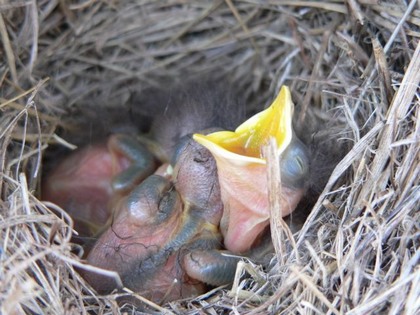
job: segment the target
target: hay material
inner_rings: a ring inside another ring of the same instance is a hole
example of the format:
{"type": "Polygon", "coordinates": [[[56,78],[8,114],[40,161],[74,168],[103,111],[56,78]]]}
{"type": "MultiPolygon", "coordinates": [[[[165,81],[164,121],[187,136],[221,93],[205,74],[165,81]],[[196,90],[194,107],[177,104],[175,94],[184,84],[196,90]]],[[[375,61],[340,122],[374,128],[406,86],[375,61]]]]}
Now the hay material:
{"type": "MultiPolygon", "coordinates": [[[[171,80],[180,81],[187,75],[199,78],[217,70],[219,78],[229,78],[244,94],[251,108],[267,103],[282,84],[290,85],[295,103],[301,108],[296,127],[301,128],[310,109],[316,109],[316,119],[323,124],[333,120],[344,127],[338,136],[352,140],[352,148],[336,167],[302,230],[293,235],[281,219],[272,220],[277,255],[268,271],[249,262],[241,265],[232,289],[216,289],[199,298],[174,302],[162,307],[146,301],[150,312],[177,314],[209,313],[255,314],[274,313],[365,314],[370,313],[415,314],[420,312],[419,224],[420,220],[419,152],[420,12],[418,1],[401,2],[349,1],[158,1],[73,1],[44,0],[0,2],[1,63],[0,68],[0,176],[1,242],[0,246],[1,314],[119,313],[133,307],[117,305],[116,297],[129,294],[140,301],[144,299],[129,292],[106,296],[95,295],[74,268],[83,268],[80,249],[71,243],[71,219],[60,209],[37,199],[43,166],[41,162],[49,145],[72,147],[63,136],[77,118],[66,119],[76,106],[96,112],[116,107],[130,108],[142,91],[171,80]],[[240,271],[250,274],[249,278],[239,278],[240,271]]],[[[274,180],[271,190],[274,195],[278,188],[274,180]]],[[[95,131],[90,131],[85,138],[90,138],[95,131]]]]}

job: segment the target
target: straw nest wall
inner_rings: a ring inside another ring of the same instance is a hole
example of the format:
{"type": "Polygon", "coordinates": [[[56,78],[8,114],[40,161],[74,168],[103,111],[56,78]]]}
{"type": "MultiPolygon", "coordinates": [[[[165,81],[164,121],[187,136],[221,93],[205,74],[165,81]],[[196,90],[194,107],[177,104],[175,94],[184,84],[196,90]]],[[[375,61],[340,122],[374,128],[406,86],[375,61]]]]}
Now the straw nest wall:
{"type": "Polygon", "coordinates": [[[0,302],[2,314],[116,313],[134,310],[130,305],[119,306],[115,298],[130,292],[106,296],[96,295],[75,270],[83,265],[78,247],[71,244],[71,220],[58,207],[39,201],[39,187],[48,148],[73,147],[65,133],[73,128],[75,122],[93,119],[95,113],[130,107],[143,90],[161,86],[168,81],[180,81],[187,75],[199,79],[212,73],[231,82],[242,91],[250,107],[268,103],[282,84],[290,86],[302,123],[307,112],[315,113],[319,125],[333,121],[343,129],[333,130],[337,139],[351,142],[351,149],[336,166],[304,226],[293,235],[279,218],[271,221],[277,253],[269,269],[264,270],[247,262],[242,265],[248,277],[237,278],[232,289],[221,288],[201,297],[158,306],[145,301],[150,312],[217,314],[311,313],[318,314],[418,314],[420,310],[419,225],[420,220],[419,153],[420,9],[418,1],[377,1],[373,0],[323,1],[179,1],[95,1],[24,0],[0,2],[0,207],[1,211],[0,262],[0,302]]]}

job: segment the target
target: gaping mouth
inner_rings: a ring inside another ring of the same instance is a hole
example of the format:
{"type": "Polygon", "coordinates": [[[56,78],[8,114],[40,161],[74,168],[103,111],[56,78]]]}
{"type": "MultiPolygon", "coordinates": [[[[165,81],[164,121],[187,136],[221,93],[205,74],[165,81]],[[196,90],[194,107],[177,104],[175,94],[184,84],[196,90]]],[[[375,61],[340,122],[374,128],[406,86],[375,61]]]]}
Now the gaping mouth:
{"type": "Polygon", "coordinates": [[[283,190],[281,198],[280,215],[285,216],[292,212],[303,195],[303,187],[302,183],[307,173],[308,165],[307,155],[303,145],[293,134],[292,117],[294,107],[289,89],[283,85],[280,92],[270,107],[252,117],[239,126],[235,131],[221,131],[206,135],[194,134],[193,138],[211,152],[216,161],[223,205],[224,208],[220,228],[224,238],[224,244],[227,249],[237,253],[247,251],[269,223],[269,209],[267,171],[267,162],[262,153],[263,148],[271,138],[275,138],[280,159],[280,166],[283,190]]]}
{"type": "Polygon", "coordinates": [[[262,149],[268,142],[270,138],[274,138],[277,142],[279,153],[280,154],[285,150],[292,140],[292,125],[293,105],[289,88],[283,85],[280,92],[270,107],[252,117],[239,126],[235,131],[220,131],[206,135],[198,134],[194,134],[193,138],[199,143],[207,148],[214,156],[234,161],[238,164],[245,164],[250,163],[265,164],[266,162],[262,155],[262,149]]]}

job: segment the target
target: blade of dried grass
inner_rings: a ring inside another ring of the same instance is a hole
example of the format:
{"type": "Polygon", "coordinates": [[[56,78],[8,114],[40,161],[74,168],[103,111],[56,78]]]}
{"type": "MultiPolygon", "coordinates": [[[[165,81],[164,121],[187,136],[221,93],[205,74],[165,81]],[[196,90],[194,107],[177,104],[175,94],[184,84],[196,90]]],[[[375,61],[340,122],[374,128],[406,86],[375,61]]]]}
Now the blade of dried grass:
{"type": "Polygon", "coordinates": [[[202,14],[193,20],[184,27],[179,31],[169,40],[163,45],[163,49],[167,48],[184,35],[192,28],[204,19],[209,16],[209,14],[215,10],[222,4],[224,0],[218,0],[208,7],[208,9],[204,10],[202,14]]]}
{"type": "Polygon", "coordinates": [[[17,87],[18,85],[18,79],[16,65],[15,55],[12,48],[10,41],[5,23],[2,15],[0,12],[0,33],[2,40],[3,46],[5,50],[8,63],[9,70],[11,74],[13,82],[17,87]]]}
{"type": "MultiPolygon", "coordinates": [[[[391,154],[392,144],[395,140],[396,135],[398,134],[397,130],[399,125],[399,121],[404,119],[410,107],[415,94],[418,90],[420,83],[420,42],[419,42],[399,88],[393,99],[386,118],[386,123],[379,136],[380,138],[377,150],[373,161],[371,164],[371,170],[368,174],[366,181],[361,190],[358,203],[356,203],[356,210],[354,214],[357,216],[361,210],[361,203],[365,202],[365,200],[369,200],[368,195],[370,195],[374,187],[383,186],[383,184],[378,182],[383,172],[385,166],[389,159],[391,154]]],[[[387,181],[389,179],[383,179],[387,181]]]]}
{"type": "MultiPolygon", "coordinates": [[[[129,288],[126,288],[122,289],[131,295],[129,296],[132,296],[136,298],[143,303],[154,309],[158,311],[162,314],[175,315],[174,313],[167,309],[162,307],[155,303],[128,289],[129,288]]],[[[116,295],[119,296],[123,296],[122,294],[120,295],[116,295]]]]}
{"type": "Polygon", "coordinates": [[[309,252],[312,258],[320,269],[317,273],[321,273],[322,277],[322,287],[327,287],[328,285],[328,281],[329,271],[327,267],[323,262],[323,261],[313,246],[312,246],[310,242],[306,241],[305,240],[305,245],[309,252]]]}
{"type": "MultiPolygon", "coordinates": [[[[31,151],[24,153],[18,157],[16,158],[11,160],[8,165],[8,168],[10,168],[15,165],[17,165],[23,160],[25,160],[35,155],[39,154],[39,151],[43,151],[44,150],[49,146],[46,145],[41,146],[41,147],[31,151]]],[[[37,137],[33,137],[37,140],[41,139],[38,137],[37,137]]]]}
{"type": "Polygon", "coordinates": [[[321,65],[322,65],[322,60],[324,59],[324,55],[328,45],[331,34],[336,26],[332,26],[332,29],[328,30],[323,36],[320,48],[310,76],[309,83],[304,100],[303,99],[302,108],[298,120],[300,125],[302,125],[306,117],[308,110],[309,104],[313,94],[317,90],[316,83],[316,78],[319,74],[321,65]]]}
{"type": "Polygon", "coordinates": [[[259,277],[261,282],[261,277],[258,273],[254,268],[254,267],[247,263],[239,260],[237,267],[234,281],[232,285],[232,288],[228,291],[227,296],[235,300],[235,308],[241,309],[240,308],[248,303],[257,303],[259,304],[267,300],[267,296],[261,295],[259,291],[263,291],[261,289],[255,292],[244,288],[244,282],[240,283],[240,280],[245,271],[249,273],[254,279],[259,279],[259,277]],[[241,301],[241,303],[238,302],[241,301]]]}
{"type": "MultiPolygon", "coordinates": [[[[404,5],[398,3],[392,4],[390,3],[388,6],[384,5],[377,5],[377,4],[370,6],[373,10],[383,14],[378,15],[383,19],[390,16],[394,18],[394,20],[398,21],[398,27],[401,27],[404,23],[408,21],[415,25],[420,26],[420,19],[415,17],[419,15],[414,12],[419,12],[418,10],[414,10],[417,2],[416,0],[412,0],[406,9],[404,5]],[[387,16],[383,13],[390,14],[387,16]]],[[[393,29],[394,22],[387,24],[389,29],[393,29]]]]}
{"type": "Polygon", "coordinates": [[[338,164],[335,168],[331,175],[329,180],[320,196],[311,213],[306,221],[304,226],[299,233],[299,237],[297,241],[297,247],[300,247],[301,243],[304,241],[306,234],[315,220],[318,215],[322,205],[324,199],[330,192],[333,186],[340,177],[354,162],[358,157],[358,156],[364,152],[374,138],[380,131],[384,125],[382,122],[378,122],[359,142],[357,142],[354,146],[349,152],[338,164]]]}
{"type": "Polygon", "coordinates": [[[282,203],[282,196],[280,164],[280,157],[277,148],[277,143],[275,139],[271,138],[268,145],[263,148],[263,155],[267,161],[267,174],[270,215],[270,225],[273,243],[278,262],[281,262],[281,265],[285,265],[286,259],[290,259],[285,246],[286,244],[286,240],[291,244],[296,261],[299,263],[300,261],[299,253],[292,233],[289,227],[283,219],[282,216],[283,210],[279,207],[282,203]]]}
{"type": "MultiPolygon", "coordinates": [[[[375,309],[378,305],[383,303],[394,293],[398,290],[404,290],[407,285],[413,282],[418,278],[420,274],[420,270],[417,269],[414,273],[405,275],[405,277],[402,277],[393,283],[385,290],[373,298],[368,302],[354,308],[347,313],[348,315],[355,314],[365,314],[370,312],[375,309]]],[[[415,264],[419,264],[420,255],[420,251],[417,251],[413,259],[415,264]]]]}
{"type": "Polygon", "coordinates": [[[247,27],[246,22],[243,21],[237,9],[231,0],[225,0],[225,1],[229,7],[241,27],[246,35],[248,35],[248,37],[257,55],[259,54],[259,49],[255,42],[253,37],[249,36],[250,32],[249,28],[247,27]]]}
{"type": "Polygon", "coordinates": [[[358,20],[361,25],[365,25],[364,24],[365,19],[359,4],[358,1],[354,0],[346,0],[347,3],[353,16],[358,20]]]}
{"type": "Polygon", "coordinates": [[[406,152],[402,161],[401,165],[396,172],[395,180],[400,183],[401,190],[400,200],[403,201],[410,192],[412,188],[418,181],[420,177],[420,166],[419,168],[420,160],[420,119],[420,102],[416,102],[417,112],[415,115],[416,123],[416,129],[412,135],[412,139],[409,139],[410,145],[409,149],[406,152]]]}
{"type": "Polygon", "coordinates": [[[291,266],[290,269],[291,271],[314,295],[328,307],[328,310],[334,314],[339,315],[340,311],[335,308],[334,306],[316,286],[310,278],[301,270],[294,266],[291,266]]]}
{"type": "MultiPolygon", "coordinates": [[[[332,11],[345,14],[349,13],[345,5],[336,3],[320,1],[298,1],[282,0],[278,0],[277,2],[276,0],[276,5],[287,6],[295,7],[316,8],[322,9],[328,11],[332,11]]],[[[257,4],[258,4],[262,3],[260,1],[246,0],[244,1],[257,4]]]]}
{"type": "Polygon", "coordinates": [[[14,103],[19,99],[23,98],[23,97],[32,93],[37,90],[49,80],[49,78],[45,78],[47,79],[42,80],[35,86],[25,91],[9,100],[4,100],[4,102],[2,98],[2,102],[0,105],[0,109],[4,108],[12,103],[14,103]]]}
{"type": "MultiPolygon", "coordinates": [[[[123,90],[140,90],[169,77],[184,78],[178,74],[186,69],[201,74],[218,65],[253,102],[264,104],[271,95],[266,86],[274,87],[282,82],[292,86],[295,100],[300,103],[311,74],[305,66],[320,55],[323,34],[331,25],[331,20],[341,20],[336,32],[346,35],[345,41],[331,37],[316,85],[325,90],[317,104],[326,112],[342,104],[345,97],[347,118],[353,119],[354,135],[363,136],[372,123],[381,120],[386,109],[378,92],[380,83],[375,67],[375,59],[371,58],[370,80],[361,81],[360,74],[372,52],[365,40],[367,34],[349,14],[345,1],[301,2],[287,1],[267,2],[239,0],[233,3],[242,20],[241,24],[225,2],[207,15],[208,1],[198,1],[193,4],[183,1],[163,2],[84,2],[81,7],[67,6],[71,11],[53,10],[58,0],[46,0],[39,9],[39,51],[34,63],[34,76],[54,78],[39,98],[37,105],[55,106],[61,110],[93,101],[102,106],[125,102],[123,90]],[[251,39],[258,47],[262,58],[257,61],[251,39]],[[290,20],[298,37],[291,37],[290,20]],[[109,94],[115,97],[112,102],[108,98],[109,94]],[[167,44],[173,37],[178,40],[167,44]]],[[[391,183],[386,190],[368,194],[372,200],[361,203],[367,215],[364,219],[351,216],[361,188],[372,164],[372,149],[380,139],[375,130],[373,138],[363,145],[358,140],[354,148],[362,150],[336,170],[314,211],[299,237],[299,257],[305,265],[305,275],[327,299],[343,313],[354,307],[369,303],[398,278],[408,272],[413,251],[410,244],[419,237],[415,231],[419,217],[412,210],[418,208],[418,105],[414,104],[401,121],[395,124],[391,146],[391,158],[379,180],[391,183]],[[356,176],[349,177],[341,188],[333,187],[336,180],[350,167],[356,168],[356,176]],[[362,226],[365,230],[356,235],[354,228],[362,226]],[[344,260],[352,269],[342,270],[344,260]],[[372,248],[377,242],[387,242],[380,246],[372,248]],[[344,218],[334,217],[343,211],[344,218]],[[355,247],[353,252],[348,252],[349,246],[355,247]]],[[[237,303],[221,289],[207,298],[213,300],[215,312],[262,313],[330,312],[307,285],[290,272],[289,266],[295,264],[294,248],[280,223],[279,227],[286,257],[270,271],[267,284],[259,288],[246,280],[240,283],[241,289],[271,296],[257,307],[252,303],[237,303]]],[[[389,71],[396,86],[404,76],[401,64],[409,64],[411,44],[416,41],[419,12],[411,0],[408,6],[398,2],[377,4],[370,0],[357,1],[369,22],[388,42],[383,54],[390,60],[383,68],[389,71]]],[[[16,303],[42,314],[41,305],[53,305],[61,311],[85,309],[89,312],[120,313],[115,296],[97,297],[77,275],[71,265],[64,263],[63,269],[51,268],[51,255],[40,257],[39,262],[52,269],[43,281],[55,282],[50,296],[41,291],[25,293],[25,297],[16,303]]],[[[40,241],[49,243],[48,230],[55,235],[54,242],[63,245],[58,249],[65,256],[69,255],[68,241],[69,229],[53,229],[53,218],[42,216],[46,209],[29,193],[30,216],[21,217],[22,203],[19,182],[9,178],[10,170],[2,167],[1,194],[6,197],[0,204],[5,215],[5,250],[14,249],[14,240],[27,233],[28,240],[33,239],[31,228],[16,230],[16,224],[35,223],[40,212],[37,228],[40,241]]],[[[24,65],[28,64],[33,42],[33,35],[13,38],[17,34],[25,34],[19,25],[31,25],[24,7],[13,16],[4,5],[0,5],[8,33],[11,47],[23,47],[13,51],[20,86],[27,86],[24,65]]],[[[10,122],[14,121],[13,129],[1,130],[1,164],[12,162],[19,155],[8,133],[22,130],[12,114],[23,109],[12,108],[12,103],[0,119],[0,126],[11,127],[10,122]]],[[[418,291],[412,289],[416,280],[379,301],[381,309],[393,312],[415,310],[415,306],[406,304],[418,298],[418,291]]],[[[175,313],[206,313],[200,304],[187,301],[171,302],[175,313]]],[[[9,68],[0,83],[7,96],[21,90],[13,82],[9,68]]],[[[47,141],[42,134],[53,134],[54,121],[40,117],[43,130],[40,141],[47,141]]],[[[30,148],[23,153],[22,169],[31,164],[32,157],[30,148]]],[[[31,279],[26,270],[20,270],[19,279],[31,279]]],[[[24,246],[36,251],[38,244],[31,243],[24,246]]],[[[36,126],[23,139],[36,135],[36,126]]],[[[336,119],[346,124],[346,119],[336,114],[336,119]]],[[[16,251],[24,260],[28,252],[16,251]]],[[[65,10],[66,1],[60,1],[65,10]]]]}
{"type": "MultiPolygon", "coordinates": [[[[412,1],[409,6],[405,12],[403,17],[399,22],[395,28],[393,24],[387,27],[393,30],[393,31],[387,43],[384,48],[384,54],[387,54],[393,43],[400,32],[403,25],[408,16],[409,16],[415,5],[416,0],[412,0],[412,1]]],[[[365,73],[370,73],[369,77],[366,80],[363,91],[360,95],[360,101],[358,102],[362,102],[362,100],[370,87],[373,81],[373,79],[376,75],[376,68],[374,68],[369,70],[367,69],[366,68],[365,73]]],[[[374,67],[373,66],[373,62],[370,62],[370,66],[374,67]]],[[[355,106],[358,108],[359,104],[355,106]]],[[[413,56],[411,60],[412,62],[413,60],[413,56]]],[[[372,57],[370,61],[373,61],[372,57]]]]}
{"type": "Polygon", "coordinates": [[[381,80],[379,81],[381,85],[382,99],[389,104],[392,98],[393,92],[391,85],[391,76],[389,72],[389,68],[387,63],[385,54],[380,43],[378,39],[372,36],[372,44],[375,58],[378,69],[379,75],[381,76],[381,80]]]}
{"type": "Polygon", "coordinates": [[[82,262],[76,259],[68,257],[63,255],[59,252],[52,252],[56,257],[65,262],[70,264],[71,265],[76,267],[87,271],[92,272],[112,278],[116,283],[118,287],[122,288],[124,287],[121,279],[118,273],[113,271],[107,270],[90,265],[82,263],[82,262]]]}
{"type": "Polygon", "coordinates": [[[295,296],[291,296],[298,294],[299,290],[298,285],[298,280],[295,276],[288,272],[288,276],[283,280],[281,284],[271,296],[262,304],[254,308],[247,313],[249,315],[256,315],[264,313],[268,309],[272,307],[276,304],[280,304],[279,308],[287,314],[287,305],[291,311],[298,305],[299,299],[295,296]],[[286,299],[283,302],[285,306],[282,308],[280,308],[281,304],[280,305],[282,299],[286,299]]]}
{"type": "Polygon", "coordinates": [[[36,0],[32,0],[31,4],[29,6],[28,4],[29,11],[32,35],[32,44],[28,69],[29,73],[32,73],[35,61],[36,61],[38,52],[38,45],[39,29],[38,10],[37,6],[37,2],[36,0]]]}
{"type": "Polygon", "coordinates": [[[419,273],[417,270],[415,279],[413,281],[407,297],[406,298],[406,302],[404,308],[405,315],[406,314],[418,314],[420,310],[420,271],[419,273]]]}
{"type": "MultiPolygon", "coordinates": [[[[5,99],[0,97],[0,108],[4,107],[8,107],[12,109],[20,110],[24,110],[25,106],[16,102],[8,100],[5,99]]],[[[44,121],[50,122],[52,123],[56,123],[62,126],[63,126],[63,123],[60,123],[60,121],[57,117],[50,115],[42,113],[38,113],[39,118],[44,121]]],[[[37,114],[37,113],[34,109],[30,108],[26,108],[27,111],[30,116],[36,116],[37,114]]]]}
{"type": "MultiPolygon", "coordinates": [[[[399,19],[399,22],[393,31],[393,32],[390,38],[384,48],[385,55],[389,50],[395,39],[406,21],[414,9],[418,1],[414,0],[412,0],[409,5],[405,11],[403,16],[399,19]]],[[[420,19],[418,25],[420,26],[420,19]]]]}

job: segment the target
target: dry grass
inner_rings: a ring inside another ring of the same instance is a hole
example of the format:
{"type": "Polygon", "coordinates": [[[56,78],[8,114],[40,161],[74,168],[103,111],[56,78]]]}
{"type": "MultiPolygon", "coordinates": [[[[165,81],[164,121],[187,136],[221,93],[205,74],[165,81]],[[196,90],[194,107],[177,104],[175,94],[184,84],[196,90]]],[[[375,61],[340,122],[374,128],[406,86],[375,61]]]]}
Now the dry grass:
{"type": "MultiPolygon", "coordinates": [[[[70,242],[70,220],[63,211],[42,203],[36,198],[42,170],[42,159],[48,146],[54,143],[69,146],[56,132],[70,128],[65,113],[76,107],[108,108],[118,106],[129,106],[136,94],[169,79],[181,80],[185,74],[201,77],[217,68],[221,77],[227,77],[243,90],[250,105],[266,103],[283,83],[290,86],[296,103],[302,108],[298,124],[303,122],[308,108],[318,109],[318,120],[325,123],[332,118],[345,127],[342,135],[352,140],[353,148],[337,166],[302,230],[293,236],[281,219],[271,220],[276,243],[276,259],[266,272],[246,262],[240,268],[252,276],[234,282],[233,290],[219,289],[198,298],[149,308],[157,313],[248,314],[281,313],[348,314],[418,314],[420,310],[420,188],[419,184],[420,94],[420,9],[418,1],[383,1],[379,5],[375,0],[287,1],[222,0],[218,1],[97,1],[23,0],[0,2],[1,63],[0,68],[0,197],[1,216],[0,273],[0,312],[6,314],[121,313],[115,296],[96,296],[74,270],[82,265],[78,254],[81,250],[70,242]]],[[[273,184],[272,193],[279,189],[273,184]]]]}

